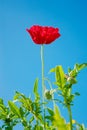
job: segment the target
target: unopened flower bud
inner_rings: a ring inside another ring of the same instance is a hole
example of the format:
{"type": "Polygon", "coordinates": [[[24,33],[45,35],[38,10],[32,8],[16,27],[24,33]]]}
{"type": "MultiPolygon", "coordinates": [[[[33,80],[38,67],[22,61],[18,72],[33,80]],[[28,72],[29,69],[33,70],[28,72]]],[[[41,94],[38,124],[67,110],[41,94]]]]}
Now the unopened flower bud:
{"type": "Polygon", "coordinates": [[[46,99],[51,100],[52,99],[52,95],[51,90],[45,90],[45,94],[44,94],[46,99]]]}
{"type": "Polygon", "coordinates": [[[68,81],[72,84],[75,84],[77,82],[75,78],[71,77],[68,77],[67,80],[68,81]]]}

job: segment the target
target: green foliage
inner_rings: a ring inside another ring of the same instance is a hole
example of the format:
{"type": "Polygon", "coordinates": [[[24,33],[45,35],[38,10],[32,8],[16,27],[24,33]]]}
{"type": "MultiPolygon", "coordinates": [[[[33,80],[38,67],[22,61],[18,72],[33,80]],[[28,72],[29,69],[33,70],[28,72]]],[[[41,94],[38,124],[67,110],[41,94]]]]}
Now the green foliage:
{"type": "Polygon", "coordinates": [[[11,112],[20,118],[21,118],[21,114],[19,109],[12,101],[8,101],[9,106],[11,110],[11,112]]]}
{"type": "Polygon", "coordinates": [[[57,66],[55,69],[55,73],[56,83],[62,90],[65,84],[65,80],[64,73],[62,66],[57,66]]]}
{"type": "Polygon", "coordinates": [[[65,103],[65,106],[72,105],[73,105],[73,101],[75,97],[75,96],[79,96],[80,94],[77,92],[76,91],[73,95],[72,92],[72,86],[77,83],[77,79],[76,78],[81,70],[87,67],[87,63],[82,63],[84,64],[75,64],[74,68],[73,69],[69,68],[68,71],[68,72],[66,75],[64,72],[62,66],[56,66],[56,67],[51,69],[50,72],[54,72],[55,74],[55,85],[57,85],[58,89],[58,95],[62,96],[63,97],[63,101],[62,104],[64,105],[65,103]]]}
{"type": "Polygon", "coordinates": [[[47,100],[51,100],[52,98],[52,94],[51,90],[45,90],[45,94],[44,95],[47,100]]]}
{"type": "Polygon", "coordinates": [[[40,101],[40,96],[38,92],[38,78],[35,80],[34,87],[33,91],[35,96],[35,100],[38,102],[39,99],[40,101]]]}
{"type": "Polygon", "coordinates": [[[64,72],[62,66],[56,66],[56,67],[51,69],[50,72],[55,72],[55,77],[56,81],[55,84],[57,84],[60,88],[61,89],[64,87],[65,83],[65,79],[64,72]]]}
{"type": "Polygon", "coordinates": [[[54,120],[52,121],[54,126],[59,130],[67,130],[67,125],[65,120],[60,114],[60,110],[59,112],[58,106],[55,105],[54,108],[54,120]]]}
{"type": "Polygon", "coordinates": [[[38,77],[35,81],[33,90],[34,98],[25,96],[25,95],[19,92],[17,92],[15,93],[13,101],[8,101],[8,105],[6,106],[3,101],[4,100],[0,98],[0,120],[2,120],[2,126],[0,126],[0,130],[13,130],[14,126],[21,122],[22,125],[24,130],[87,130],[83,124],[80,124],[76,121],[72,119],[71,110],[71,105],[75,104],[74,103],[75,96],[79,96],[80,94],[77,92],[72,93],[72,89],[74,89],[74,87],[73,87],[77,82],[77,77],[80,71],[85,68],[87,67],[87,63],[82,63],[84,64],[75,64],[74,68],[73,69],[69,68],[67,73],[66,75],[62,67],[63,66],[56,66],[56,67],[51,69],[50,72],[56,73],[55,74],[55,83],[52,85],[56,85],[56,88],[52,88],[53,86],[51,85],[50,90],[46,90],[44,96],[45,96],[45,100],[44,104],[45,106],[43,109],[43,105],[41,97],[38,91],[39,88],[38,83],[38,77]],[[60,113],[58,105],[54,102],[57,102],[63,104],[67,109],[70,115],[70,119],[69,122],[66,121],[64,117],[60,113]],[[54,105],[54,107],[53,109],[48,107],[48,104],[47,104],[50,100],[50,102],[52,101],[54,105]],[[55,100],[55,95],[56,93],[58,97],[55,100]],[[45,120],[44,117],[43,110],[45,113],[45,120]],[[61,101],[59,97],[59,96],[61,96],[61,101]]]}

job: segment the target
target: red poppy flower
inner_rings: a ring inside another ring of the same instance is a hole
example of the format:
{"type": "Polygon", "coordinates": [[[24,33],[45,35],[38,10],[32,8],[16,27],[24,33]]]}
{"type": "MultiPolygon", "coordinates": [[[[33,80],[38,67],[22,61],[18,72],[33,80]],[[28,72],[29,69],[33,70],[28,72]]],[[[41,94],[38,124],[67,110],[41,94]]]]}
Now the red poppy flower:
{"type": "Polygon", "coordinates": [[[30,35],[33,41],[37,44],[49,44],[55,40],[60,37],[59,29],[57,28],[45,26],[34,25],[34,27],[33,25],[30,29],[26,29],[27,31],[30,35]]]}

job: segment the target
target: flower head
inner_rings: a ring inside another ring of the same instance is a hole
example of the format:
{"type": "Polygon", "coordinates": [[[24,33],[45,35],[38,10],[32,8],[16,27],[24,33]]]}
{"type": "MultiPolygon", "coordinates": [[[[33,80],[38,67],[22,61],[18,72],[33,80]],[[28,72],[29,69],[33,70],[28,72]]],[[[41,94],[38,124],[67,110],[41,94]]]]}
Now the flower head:
{"type": "Polygon", "coordinates": [[[26,29],[28,33],[29,33],[31,37],[34,42],[34,43],[39,44],[49,44],[53,42],[55,40],[60,37],[59,29],[57,28],[45,26],[34,25],[34,27],[33,25],[30,29],[26,29]]]}

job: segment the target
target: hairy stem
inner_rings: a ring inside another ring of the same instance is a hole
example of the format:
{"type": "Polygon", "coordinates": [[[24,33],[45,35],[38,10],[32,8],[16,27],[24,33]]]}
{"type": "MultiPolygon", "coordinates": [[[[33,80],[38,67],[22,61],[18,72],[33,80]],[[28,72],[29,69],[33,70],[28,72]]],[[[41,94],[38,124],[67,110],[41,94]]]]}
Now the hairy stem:
{"type": "Polygon", "coordinates": [[[43,110],[44,122],[44,130],[45,128],[45,111],[44,98],[45,87],[44,82],[44,45],[42,43],[41,48],[41,57],[42,69],[42,98],[43,106],[43,110]]]}

